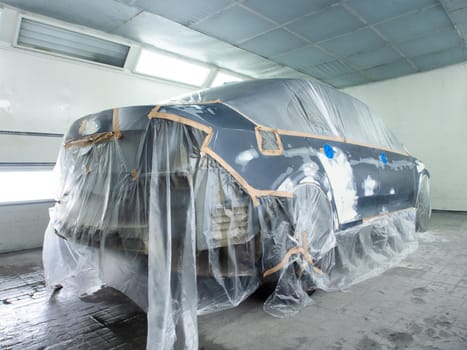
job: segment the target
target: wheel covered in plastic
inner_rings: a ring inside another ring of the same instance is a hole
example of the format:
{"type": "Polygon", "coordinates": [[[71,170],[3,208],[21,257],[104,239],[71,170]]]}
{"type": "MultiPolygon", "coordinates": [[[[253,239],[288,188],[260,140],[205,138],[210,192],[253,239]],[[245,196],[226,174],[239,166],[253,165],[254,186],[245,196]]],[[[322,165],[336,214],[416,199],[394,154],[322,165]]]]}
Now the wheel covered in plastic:
{"type": "Polygon", "coordinates": [[[293,225],[293,230],[295,238],[300,242],[305,251],[305,255],[307,262],[322,263],[322,258],[335,246],[336,242],[335,236],[333,230],[331,206],[327,197],[321,189],[314,185],[303,185],[298,187],[294,194],[291,207],[291,214],[293,225]]]}
{"type": "MultiPolygon", "coordinates": [[[[278,317],[287,317],[297,312],[311,301],[307,292],[325,286],[327,282],[326,271],[329,267],[328,254],[335,246],[336,241],[332,226],[332,218],[331,207],[328,199],[321,189],[315,185],[301,185],[296,190],[293,197],[289,202],[281,219],[272,213],[268,213],[269,220],[267,229],[263,223],[263,241],[265,245],[263,261],[276,261],[275,265],[264,272],[264,277],[274,273],[279,273],[275,290],[265,303],[264,308],[269,314],[278,317]]],[[[268,208],[271,212],[273,207],[268,208]]]]}
{"type": "Polygon", "coordinates": [[[419,190],[416,207],[416,231],[420,232],[424,232],[427,230],[431,214],[430,190],[429,177],[425,174],[421,177],[419,190]]]}

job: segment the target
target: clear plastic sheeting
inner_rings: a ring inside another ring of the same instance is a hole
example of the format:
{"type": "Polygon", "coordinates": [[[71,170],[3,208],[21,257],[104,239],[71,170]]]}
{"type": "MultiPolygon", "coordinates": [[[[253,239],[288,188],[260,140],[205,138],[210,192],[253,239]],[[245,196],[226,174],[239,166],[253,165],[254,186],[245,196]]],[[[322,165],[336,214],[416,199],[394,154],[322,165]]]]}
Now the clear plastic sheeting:
{"type": "Polygon", "coordinates": [[[200,91],[169,101],[173,103],[199,103],[218,99],[248,116],[256,123],[274,128],[303,132],[320,135],[340,137],[357,142],[404,151],[405,149],[384,124],[381,119],[374,115],[366,105],[357,99],[335,89],[316,82],[296,79],[272,79],[248,81],[240,84],[227,84],[223,86],[200,91]]]}
{"type": "MultiPolygon", "coordinates": [[[[129,110],[104,114],[106,125],[97,114],[75,123],[65,140],[67,144],[61,149],[56,168],[58,174],[57,203],[50,212],[51,218],[45,237],[43,254],[46,280],[50,293],[55,285],[73,283],[82,294],[91,293],[105,284],[126,294],[148,313],[148,349],[198,349],[197,316],[237,306],[266,281],[276,283],[275,291],[265,301],[264,310],[275,317],[289,317],[311,302],[309,293],[316,289],[331,291],[345,289],[362,280],[376,275],[397,263],[416,248],[415,231],[415,207],[408,205],[399,210],[385,211],[374,217],[365,217],[344,226],[340,225],[332,197],[339,189],[326,179],[324,163],[339,162],[338,156],[347,157],[346,152],[337,150],[336,159],[325,157],[311,141],[305,147],[292,149],[295,139],[281,139],[280,130],[268,129],[260,136],[261,148],[271,153],[263,155],[256,140],[259,123],[271,128],[278,127],[259,119],[260,114],[281,123],[279,115],[289,110],[287,106],[280,107],[270,95],[264,104],[264,114],[253,108],[247,114],[256,124],[243,123],[241,128],[253,141],[245,141],[248,155],[255,152],[255,159],[279,165],[278,157],[302,160],[306,177],[294,178],[287,167],[277,184],[289,183],[290,194],[276,188],[256,190],[239,174],[248,162],[236,168],[220,156],[219,140],[214,123],[218,120],[216,110],[226,111],[219,106],[206,109],[212,124],[202,122],[203,108],[179,109],[175,116],[169,107],[135,107],[130,118],[129,110]],[[102,129],[100,136],[79,136],[79,128],[84,130],[89,120],[102,129]],[[296,155],[305,151],[310,153],[305,157],[296,155]]],[[[311,128],[310,118],[321,118],[314,132],[328,131],[330,135],[347,137],[347,129],[341,120],[344,112],[330,112],[337,107],[322,101],[316,104],[316,112],[300,119],[303,127],[311,128]],[[331,118],[337,127],[330,128],[331,118]]],[[[231,106],[241,111],[253,101],[231,97],[231,106]]],[[[388,134],[383,132],[378,141],[392,147],[388,134]]],[[[306,83],[289,84],[286,80],[283,93],[306,83]]],[[[229,123],[235,124],[237,116],[229,113],[229,123]]],[[[293,102],[293,110],[298,110],[300,102],[293,102]]],[[[253,84],[262,94],[261,86],[253,84]]]]}
{"type": "Polygon", "coordinates": [[[308,293],[316,289],[331,291],[346,289],[358,282],[378,275],[396,264],[417,248],[417,241],[415,235],[415,209],[408,209],[371,219],[358,226],[337,232],[332,229],[331,210],[323,192],[314,185],[300,187],[282,215],[276,215],[284,205],[275,199],[263,206],[267,211],[262,213],[262,239],[264,246],[264,255],[262,261],[265,266],[265,277],[276,272],[277,284],[274,293],[265,301],[264,310],[273,316],[282,317],[291,316],[310,303],[311,299],[308,293]],[[284,257],[280,262],[276,261],[278,257],[284,257]]]}
{"type": "Polygon", "coordinates": [[[429,177],[425,174],[420,177],[419,184],[419,189],[416,206],[417,208],[416,223],[416,227],[417,231],[424,232],[427,230],[429,221],[431,216],[430,188],[429,177]]]}

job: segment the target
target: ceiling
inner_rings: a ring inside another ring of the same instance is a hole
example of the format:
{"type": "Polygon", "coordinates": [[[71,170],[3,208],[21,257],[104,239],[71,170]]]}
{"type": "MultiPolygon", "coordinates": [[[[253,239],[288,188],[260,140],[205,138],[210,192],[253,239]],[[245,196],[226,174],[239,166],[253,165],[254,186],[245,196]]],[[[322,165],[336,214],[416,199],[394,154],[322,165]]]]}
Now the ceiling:
{"type": "Polygon", "coordinates": [[[291,76],[311,76],[339,88],[388,79],[467,61],[467,0],[222,0],[180,0],[176,1],[158,0],[0,0],[5,3],[22,9],[118,35],[256,77],[291,76]]]}

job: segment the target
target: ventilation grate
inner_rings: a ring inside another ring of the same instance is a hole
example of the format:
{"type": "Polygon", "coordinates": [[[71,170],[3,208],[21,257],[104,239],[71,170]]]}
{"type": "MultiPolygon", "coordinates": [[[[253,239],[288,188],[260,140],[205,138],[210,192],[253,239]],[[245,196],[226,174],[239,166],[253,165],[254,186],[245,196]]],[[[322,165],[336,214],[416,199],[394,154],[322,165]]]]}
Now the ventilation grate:
{"type": "Polygon", "coordinates": [[[58,55],[71,57],[75,58],[118,67],[123,67],[125,63],[130,47],[129,46],[73,31],[52,25],[22,17],[16,45],[58,55]]]}

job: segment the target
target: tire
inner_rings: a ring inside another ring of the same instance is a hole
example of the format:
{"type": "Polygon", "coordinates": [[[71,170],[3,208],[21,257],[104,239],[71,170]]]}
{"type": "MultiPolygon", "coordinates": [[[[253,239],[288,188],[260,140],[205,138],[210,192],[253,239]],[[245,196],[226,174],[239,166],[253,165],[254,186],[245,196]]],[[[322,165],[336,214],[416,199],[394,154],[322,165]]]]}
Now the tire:
{"type": "Polygon", "coordinates": [[[416,232],[425,232],[428,228],[429,222],[431,215],[430,189],[429,179],[427,175],[423,174],[420,181],[420,186],[416,206],[416,232]]]}
{"type": "Polygon", "coordinates": [[[261,216],[262,220],[261,226],[263,231],[262,240],[263,247],[262,266],[263,283],[277,283],[283,275],[294,272],[304,284],[313,284],[313,279],[317,269],[325,273],[324,269],[330,264],[323,263],[323,258],[335,246],[335,238],[332,226],[333,222],[330,202],[324,192],[317,186],[313,184],[302,184],[296,188],[293,198],[279,202],[277,202],[265,209],[261,216]]]}
{"type": "Polygon", "coordinates": [[[296,189],[292,201],[290,217],[293,219],[293,227],[295,236],[302,236],[306,231],[307,235],[309,254],[315,257],[322,255],[322,249],[330,250],[329,245],[334,245],[335,239],[330,240],[330,236],[334,237],[332,229],[332,213],[331,206],[327,197],[323,191],[315,185],[301,185],[296,189]]]}
{"type": "Polygon", "coordinates": [[[301,185],[296,190],[291,204],[291,217],[293,221],[294,237],[301,242],[302,248],[306,245],[308,257],[312,259],[313,264],[308,271],[316,271],[312,274],[302,271],[302,266],[296,266],[299,272],[297,276],[302,282],[302,286],[305,291],[309,291],[314,290],[317,285],[321,284],[319,280],[323,279],[331,266],[330,261],[326,258],[334,248],[336,243],[333,228],[332,211],[330,202],[324,192],[318,187],[314,185],[301,185]]]}

